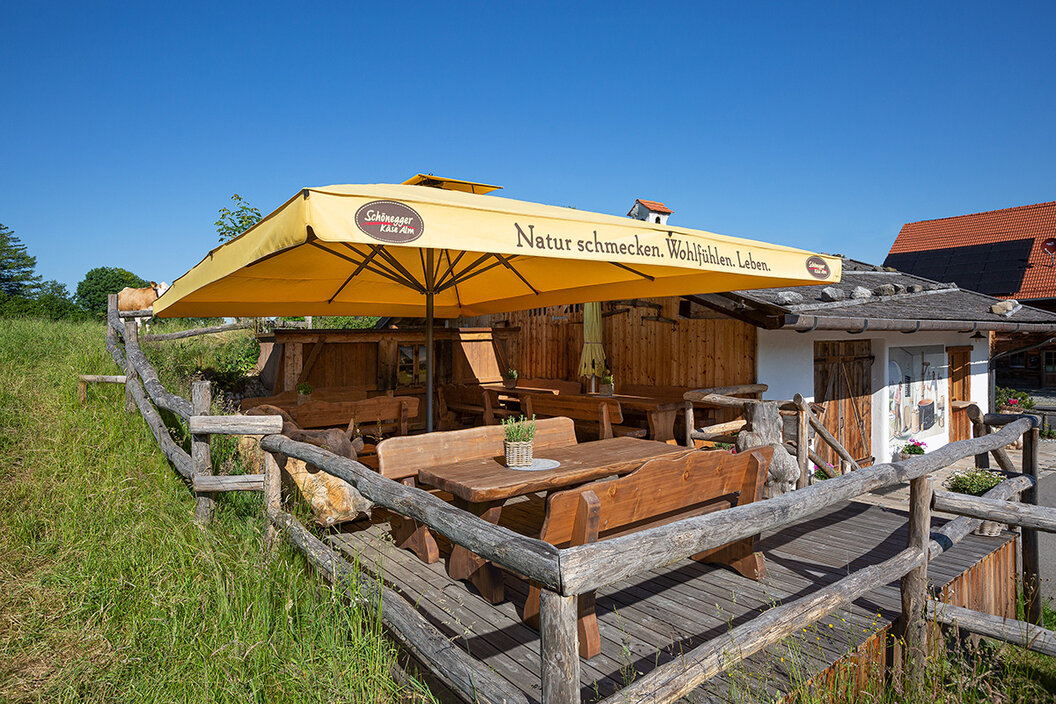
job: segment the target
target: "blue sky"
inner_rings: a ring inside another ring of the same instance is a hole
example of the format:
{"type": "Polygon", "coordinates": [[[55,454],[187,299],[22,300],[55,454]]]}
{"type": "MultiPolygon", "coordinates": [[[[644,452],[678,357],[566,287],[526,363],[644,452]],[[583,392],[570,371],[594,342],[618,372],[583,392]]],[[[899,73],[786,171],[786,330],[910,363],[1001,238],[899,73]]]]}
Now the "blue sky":
{"type": "Polygon", "coordinates": [[[681,5],[538,3],[100,3],[5,3],[0,20],[0,222],[14,229],[38,259],[39,272],[74,286],[90,267],[123,266],[148,279],[173,281],[216,244],[216,213],[236,191],[267,213],[304,186],[401,181],[419,171],[500,184],[508,197],[623,215],[636,197],[662,200],[674,210],[673,223],[881,262],[903,222],[1056,199],[1056,53],[1051,36],[1056,6],[1051,3],[688,3],[681,5]]]}

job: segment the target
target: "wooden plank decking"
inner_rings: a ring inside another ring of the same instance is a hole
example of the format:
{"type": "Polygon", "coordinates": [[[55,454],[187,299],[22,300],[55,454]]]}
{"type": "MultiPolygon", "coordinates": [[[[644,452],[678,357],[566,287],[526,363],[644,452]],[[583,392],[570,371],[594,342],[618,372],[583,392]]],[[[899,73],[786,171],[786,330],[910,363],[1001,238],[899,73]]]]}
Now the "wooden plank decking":
{"type": "MultiPolygon", "coordinates": [[[[820,513],[803,523],[763,537],[760,546],[766,557],[769,574],[761,583],[748,580],[727,569],[686,560],[614,585],[599,593],[596,606],[602,641],[602,654],[582,663],[582,701],[589,702],[610,694],[632,679],[747,620],[776,603],[801,597],[853,571],[893,556],[906,545],[906,513],[854,501],[820,513]]],[[[360,524],[330,536],[331,543],[372,573],[378,574],[458,644],[538,701],[540,664],[538,633],[519,620],[528,588],[520,577],[506,574],[506,602],[490,606],[467,584],[450,580],[441,563],[425,565],[409,552],[396,549],[388,538],[386,524],[360,524]]],[[[897,581],[863,597],[852,606],[765,653],[759,653],[734,670],[705,684],[689,698],[695,702],[720,702],[774,697],[794,683],[813,678],[859,647],[882,661],[886,630],[899,615],[900,603],[897,581]]],[[[929,565],[929,578],[934,588],[946,588],[952,603],[1008,616],[1013,603],[1014,534],[1004,533],[998,537],[970,536],[929,565]]],[[[541,519],[541,502],[534,498],[504,509],[503,523],[526,532],[541,519]]]]}

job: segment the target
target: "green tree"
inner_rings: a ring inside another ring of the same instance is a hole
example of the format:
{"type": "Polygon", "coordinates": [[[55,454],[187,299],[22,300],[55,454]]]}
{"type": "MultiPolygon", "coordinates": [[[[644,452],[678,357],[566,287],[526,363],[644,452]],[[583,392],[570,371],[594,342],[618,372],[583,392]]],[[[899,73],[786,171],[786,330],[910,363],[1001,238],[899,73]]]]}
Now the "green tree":
{"type": "Polygon", "coordinates": [[[75,296],[76,303],[86,312],[93,315],[102,316],[106,314],[108,294],[115,293],[126,287],[140,288],[150,286],[149,282],[122,268],[110,267],[98,267],[87,272],[83,280],[78,284],[75,296]]]}
{"type": "Polygon", "coordinates": [[[36,258],[28,254],[26,247],[10,228],[0,224],[0,291],[10,296],[29,297],[35,294],[41,282],[41,276],[35,273],[36,258]]]}
{"type": "Polygon", "coordinates": [[[220,242],[226,242],[242,233],[260,221],[262,217],[261,212],[246,201],[239,194],[235,194],[230,198],[234,204],[234,210],[224,207],[219,210],[219,219],[215,222],[220,242]]]}

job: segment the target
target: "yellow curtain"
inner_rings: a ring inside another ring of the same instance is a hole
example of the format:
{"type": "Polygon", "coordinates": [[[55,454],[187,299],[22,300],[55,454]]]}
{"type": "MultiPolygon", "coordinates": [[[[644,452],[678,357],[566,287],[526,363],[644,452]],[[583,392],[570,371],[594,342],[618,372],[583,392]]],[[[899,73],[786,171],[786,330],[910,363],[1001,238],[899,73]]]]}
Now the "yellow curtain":
{"type": "Polygon", "coordinates": [[[606,366],[606,359],[603,346],[601,306],[600,302],[589,302],[584,304],[583,315],[583,321],[584,341],[579,368],[579,376],[601,375],[606,366]]]}

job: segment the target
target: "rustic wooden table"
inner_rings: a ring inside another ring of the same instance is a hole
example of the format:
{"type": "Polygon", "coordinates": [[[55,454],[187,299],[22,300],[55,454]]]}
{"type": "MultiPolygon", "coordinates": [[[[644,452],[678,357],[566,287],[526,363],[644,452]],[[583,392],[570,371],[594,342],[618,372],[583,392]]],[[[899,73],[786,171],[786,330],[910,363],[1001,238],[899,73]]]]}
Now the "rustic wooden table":
{"type": "MultiPolygon", "coordinates": [[[[621,394],[617,393],[610,396],[603,396],[599,394],[569,394],[561,393],[561,398],[586,398],[617,401],[625,412],[631,410],[645,415],[648,423],[649,431],[649,439],[664,442],[675,439],[674,424],[677,414],[685,408],[686,402],[680,399],[653,397],[641,395],[621,394]]],[[[484,384],[482,387],[519,400],[522,396],[543,393],[556,394],[556,390],[543,388],[519,387],[508,389],[499,384],[484,384]]]]}
{"type": "MultiPolygon", "coordinates": [[[[543,459],[557,460],[561,466],[551,470],[529,471],[513,470],[506,467],[502,457],[479,459],[421,469],[418,475],[418,482],[451,493],[457,506],[494,524],[498,523],[504,501],[531,493],[571,487],[609,476],[626,474],[651,458],[685,452],[687,449],[660,442],[623,437],[548,449],[541,453],[543,459]]],[[[467,579],[477,587],[483,597],[492,604],[504,600],[503,579],[498,568],[460,545],[454,545],[447,564],[448,575],[457,580],[467,579]]]]}

